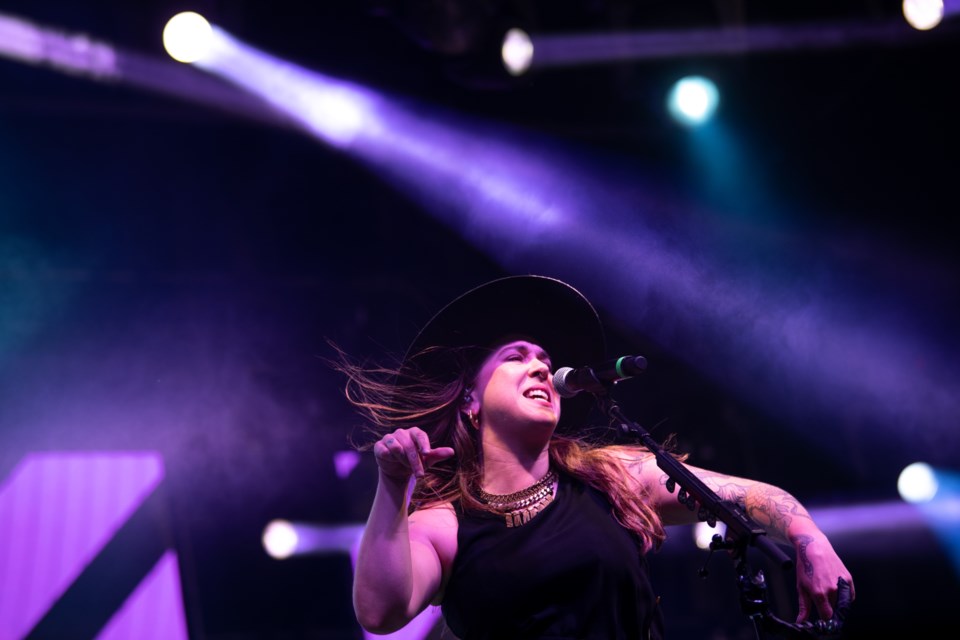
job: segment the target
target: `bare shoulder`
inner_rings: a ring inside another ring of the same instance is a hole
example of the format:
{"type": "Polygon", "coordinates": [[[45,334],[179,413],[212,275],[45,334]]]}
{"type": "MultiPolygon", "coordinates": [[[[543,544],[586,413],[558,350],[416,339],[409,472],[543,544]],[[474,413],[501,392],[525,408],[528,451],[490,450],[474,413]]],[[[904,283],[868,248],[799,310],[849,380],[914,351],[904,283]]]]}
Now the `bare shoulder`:
{"type": "Polygon", "coordinates": [[[650,451],[640,446],[618,445],[612,445],[602,448],[603,453],[621,464],[630,471],[632,475],[639,476],[642,470],[651,466],[655,466],[655,457],[650,451]]]}
{"type": "Polygon", "coordinates": [[[630,480],[636,484],[637,489],[650,494],[657,491],[662,482],[664,475],[657,465],[656,458],[654,454],[644,447],[627,445],[612,445],[602,448],[604,454],[621,466],[630,480]]]}
{"type": "Polygon", "coordinates": [[[414,524],[428,528],[449,526],[453,526],[456,532],[457,518],[452,503],[446,502],[432,505],[415,510],[409,517],[409,522],[412,527],[414,524]]]}
{"type": "Polygon", "coordinates": [[[458,525],[457,517],[452,505],[448,503],[443,503],[416,510],[408,519],[411,544],[420,544],[432,548],[436,555],[441,573],[440,580],[440,586],[431,603],[439,606],[451,574],[458,547],[457,541],[458,525]]]}
{"type": "Polygon", "coordinates": [[[411,540],[418,540],[428,542],[433,546],[444,565],[452,561],[456,553],[457,545],[458,519],[451,503],[441,503],[416,510],[408,518],[411,540]]]}

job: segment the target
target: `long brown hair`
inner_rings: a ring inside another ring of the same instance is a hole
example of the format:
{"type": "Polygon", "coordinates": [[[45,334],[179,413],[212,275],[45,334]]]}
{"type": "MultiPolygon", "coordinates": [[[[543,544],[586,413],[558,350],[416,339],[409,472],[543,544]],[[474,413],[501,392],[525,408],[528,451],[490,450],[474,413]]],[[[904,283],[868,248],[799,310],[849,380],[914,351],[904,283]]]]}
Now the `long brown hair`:
{"type": "MultiPolygon", "coordinates": [[[[450,446],[456,454],[427,469],[424,477],[415,482],[410,511],[448,502],[459,502],[464,509],[494,511],[474,496],[482,478],[479,430],[472,426],[463,411],[465,396],[470,392],[482,356],[476,348],[433,347],[396,367],[366,366],[356,362],[334,344],[338,357],[327,362],[346,377],[344,396],[367,420],[362,438],[351,441],[361,451],[370,450],[377,439],[396,429],[418,427],[428,435],[432,447],[450,446]],[[413,365],[420,357],[447,358],[453,365],[447,370],[459,372],[451,378],[438,379],[425,375],[413,365]]],[[[554,435],[550,442],[549,453],[553,465],[604,494],[611,504],[614,517],[635,535],[645,552],[658,547],[666,537],[661,519],[649,502],[645,491],[632,478],[625,466],[624,458],[648,457],[652,455],[645,447],[610,446],[582,437],[554,435]]]]}

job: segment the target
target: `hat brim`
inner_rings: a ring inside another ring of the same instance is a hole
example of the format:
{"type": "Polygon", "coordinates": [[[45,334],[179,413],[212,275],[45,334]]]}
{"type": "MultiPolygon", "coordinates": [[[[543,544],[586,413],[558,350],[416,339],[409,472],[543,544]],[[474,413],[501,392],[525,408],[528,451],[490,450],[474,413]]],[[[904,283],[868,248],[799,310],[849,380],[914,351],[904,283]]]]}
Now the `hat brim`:
{"type": "MultiPolygon", "coordinates": [[[[454,364],[448,359],[422,356],[432,347],[477,348],[478,355],[506,340],[525,338],[544,348],[550,356],[554,369],[565,366],[575,367],[598,362],[605,356],[606,346],[603,328],[596,310],[583,294],[568,284],[550,277],[533,275],[503,277],[481,285],[464,293],[445,306],[428,321],[410,345],[404,358],[405,365],[415,364],[419,371],[437,379],[453,378],[461,373],[454,368],[464,364],[454,364]]],[[[582,394],[562,401],[559,430],[566,431],[582,427],[594,405],[592,395],[582,394]]]]}

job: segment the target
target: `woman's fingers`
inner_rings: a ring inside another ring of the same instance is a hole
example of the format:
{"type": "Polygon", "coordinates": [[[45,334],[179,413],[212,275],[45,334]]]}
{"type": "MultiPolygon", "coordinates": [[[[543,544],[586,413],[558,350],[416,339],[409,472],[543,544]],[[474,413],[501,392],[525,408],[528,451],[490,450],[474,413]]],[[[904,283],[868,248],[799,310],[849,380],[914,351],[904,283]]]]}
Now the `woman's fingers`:
{"type": "Polygon", "coordinates": [[[454,453],[453,449],[449,447],[431,448],[428,435],[419,428],[414,427],[409,429],[399,429],[385,436],[374,445],[374,451],[378,464],[385,473],[392,476],[398,476],[402,475],[408,477],[412,474],[419,478],[424,476],[426,468],[444,459],[451,457],[454,453]]]}
{"type": "Polygon", "coordinates": [[[414,440],[417,446],[424,467],[428,468],[440,461],[454,455],[454,450],[449,447],[432,448],[427,434],[417,427],[410,429],[411,436],[414,440]]]}
{"type": "Polygon", "coordinates": [[[810,618],[810,597],[801,589],[799,593],[799,605],[798,614],[796,620],[797,623],[804,623],[810,618]]]}
{"type": "Polygon", "coordinates": [[[454,449],[447,447],[440,447],[423,453],[422,453],[424,465],[428,468],[445,459],[452,457],[455,453],[454,449]]]}
{"type": "Polygon", "coordinates": [[[819,593],[814,595],[813,599],[819,616],[821,620],[830,620],[833,616],[834,611],[832,603],[831,604],[829,594],[825,593],[819,593]]]}
{"type": "Polygon", "coordinates": [[[409,430],[409,434],[419,452],[425,452],[431,449],[429,438],[426,433],[417,427],[414,427],[409,430]]]}
{"type": "Polygon", "coordinates": [[[418,477],[423,477],[424,470],[419,453],[419,444],[414,436],[409,430],[403,429],[398,429],[392,435],[396,444],[390,449],[401,462],[405,459],[407,467],[411,473],[418,477]]]}

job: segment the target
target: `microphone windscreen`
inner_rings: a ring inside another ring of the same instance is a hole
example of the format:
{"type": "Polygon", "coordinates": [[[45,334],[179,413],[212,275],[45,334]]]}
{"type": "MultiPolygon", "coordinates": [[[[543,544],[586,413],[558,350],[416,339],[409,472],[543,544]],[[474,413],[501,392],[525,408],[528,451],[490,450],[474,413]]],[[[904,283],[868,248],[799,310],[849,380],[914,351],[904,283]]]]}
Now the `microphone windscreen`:
{"type": "Polygon", "coordinates": [[[578,393],[578,389],[572,389],[567,383],[567,378],[573,370],[571,367],[561,367],[554,373],[553,380],[553,386],[560,397],[565,398],[569,398],[574,396],[578,393]]]}

